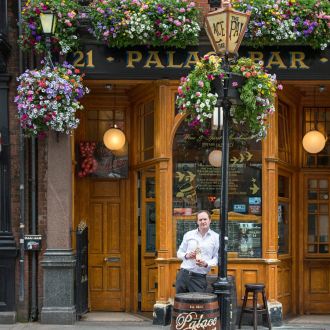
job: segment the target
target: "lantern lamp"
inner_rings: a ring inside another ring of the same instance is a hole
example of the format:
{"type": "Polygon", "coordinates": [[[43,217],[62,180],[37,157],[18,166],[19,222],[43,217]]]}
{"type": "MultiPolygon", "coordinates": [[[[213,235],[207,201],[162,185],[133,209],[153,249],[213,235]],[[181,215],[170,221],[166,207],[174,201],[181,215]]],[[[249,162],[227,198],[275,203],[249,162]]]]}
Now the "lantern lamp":
{"type": "Polygon", "coordinates": [[[108,129],[105,133],[103,137],[103,141],[106,147],[111,150],[119,150],[124,147],[126,140],[125,134],[115,125],[113,128],[108,129]]]}
{"type": "Polygon", "coordinates": [[[316,130],[312,130],[312,131],[307,132],[304,136],[302,141],[303,147],[308,153],[314,154],[318,153],[324,149],[326,142],[326,138],[320,131],[316,130]]]}
{"type": "Polygon", "coordinates": [[[221,167],[222,155],[222,151],[220,150],[214,150],[212,151],[211,151],[208,157],[209,163],[214,167],[221,167]]]}
{"type": "Polygon", "coordinates": [[[250,16],[250,12],[244,13],[235,10],[231,7],[229,2],[224,2],[222,8],[208,13],[205,18],[205,29],[213,48],[218,55],[236,55],[237,53],[245,33],[250,16]]]}
{"type": "Polygon", "coordinates": [[[55,33],[57,22],[57,17],[55,13],[51,11],[47,11],[43,13],[40,13],[40,17],[43,33],[46,35],[52,35],[55,33]]]}

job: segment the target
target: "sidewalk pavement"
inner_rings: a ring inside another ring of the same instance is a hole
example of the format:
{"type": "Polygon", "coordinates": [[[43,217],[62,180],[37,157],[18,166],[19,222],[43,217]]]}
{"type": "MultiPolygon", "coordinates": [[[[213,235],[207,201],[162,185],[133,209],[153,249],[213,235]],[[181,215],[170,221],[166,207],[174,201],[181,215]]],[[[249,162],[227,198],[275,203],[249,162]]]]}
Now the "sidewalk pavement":
{"type": "MultiPolygon", "coordinates": [[[[73,325],[53,325],[41,324],[38,322],[20,323],[12,324],[0,324],[0,330],[73,330],[77,329],[86,330],[134,330],[138,329],[141,330],[145,329],[150,330],[170,330],[170,326],[157,326],[152,324],[152,320],[143,315],[127,313],[112,313],[92,312],[84,315],[82,321],[78,321],[73,325]]],[[[282,326],[278,327],[273,327],[274,330],[330,330],[330,315],[301,315],[284,321],[282,326]]],[[[242,330],[248,330],[253,329],[253,326],[242,326],[242,330]]],[[[268,329],[268,327],[258,326],[258,329],[263,330],[268,329]]]]}
{"type": "MultiPolygon", "coordinates": [[[[87,330],[136,330],[137,328],[141,329],[158,330],[158,329],[165,330],[169,330],[171,326],[158,326],[152,325],[152,321],[134,322],[93,322],[82,321],[74,323],[76,325],[49,325],[41,324],[37,322],[25,323],[18,323],[11,325],[0,325],[0,330],[72,330],[76,329],[87,330]]],[[[271,329],[286,330],[330,330],[330,324],[326,325],[318,324],[286,324],[280,327],[274,327],[271,329]]],[[[242,326],[242,330],[248,330],[253,329],[253,326],[242,326]]],[[[258,326],[258,329],[263,330],[268,329],[267,327],[258,326]]]]}

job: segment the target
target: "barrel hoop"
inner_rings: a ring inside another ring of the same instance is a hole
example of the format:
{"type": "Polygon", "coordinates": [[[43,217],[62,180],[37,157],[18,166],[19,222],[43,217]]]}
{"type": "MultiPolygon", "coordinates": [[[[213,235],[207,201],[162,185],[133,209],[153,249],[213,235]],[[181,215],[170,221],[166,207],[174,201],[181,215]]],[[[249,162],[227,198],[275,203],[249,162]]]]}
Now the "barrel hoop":
{"type": "Polygon", "coordinates": [[[188,308],[192,310],[200,310],[211,309],[218,308],[218,304],[216,303],[199,304],[179,303],[178,304],[174,304],[174,308],[179,308],[188,309],[188,308]]]}
{"type": "Polygon", "coordinates": [[[198,313],[203,312],[205,314],[215,313],[219,313],[219,309],[211,309],[203,310],[187,309],[178,309],[174,308],[173,311],[173,312],[184,313],[196,312],[198,315],[198,313]]]}
{"type": "Polygon", "coordinates": [[[175,302],[192,303],[200,304],[205,303],[215,302],[218,301],[218,298],[216,297],[208,299],[198,299],[194,298],[188,299],[183,298],[175,297],[175,302]]]}

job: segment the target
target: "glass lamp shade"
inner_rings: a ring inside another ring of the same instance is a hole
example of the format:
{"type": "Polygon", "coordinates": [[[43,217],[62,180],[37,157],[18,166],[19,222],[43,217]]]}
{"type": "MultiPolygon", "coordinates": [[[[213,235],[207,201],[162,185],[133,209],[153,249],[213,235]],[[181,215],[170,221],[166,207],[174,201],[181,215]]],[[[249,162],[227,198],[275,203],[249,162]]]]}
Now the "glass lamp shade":
{"type": "Polygon", "coordinates": [[[220,150],[214,150],[209,154],[208,159],[210,164],[215,167],[221,167],[222,155],[222,151],[220,150]]]}
{"type": "Polygon", "coordinates": [[[124,157],[128,155],[128,144],[126,140],[125,143],[123,147],[117,150],[113,150],[112,148],[112,153],[117,157],[124,157]]]}
{"type": "Polygon", "coordinates": [[[324,149],[326,143],[326,139],[324,135],[320,132],[316,130],[312,130],[305,134],[302,141],[303,147],[308,153],[314,154],[318,153],[324,149]]]}
{"type": "Polygon", "coordinates": [[[56,26],[57,24],[57,17],[55,13],[49,11],[49,12],[40,13],[40,17],[43,33],[46,34],[51,35],[55,33],[56,26]]]}
{"type": "Polygon", "coordinates": [[[124,133],[119,129],[115,127],[114,128],[110,128],[110,129],[106,131],[103,137],[103,141],[106,147],[111,150],[120,150],[125,144],[126,138],[124,133]]]}

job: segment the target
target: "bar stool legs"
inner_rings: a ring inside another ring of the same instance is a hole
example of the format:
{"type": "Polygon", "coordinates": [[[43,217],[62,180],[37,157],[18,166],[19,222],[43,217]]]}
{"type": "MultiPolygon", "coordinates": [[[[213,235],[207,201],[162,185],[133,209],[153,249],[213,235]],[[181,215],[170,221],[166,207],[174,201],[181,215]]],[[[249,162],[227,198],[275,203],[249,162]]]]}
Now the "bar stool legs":
{"type": "Polygon", "coordinates": [[[268,310],[267,300],[265,292],[265,285],[263,284],[246,284],[245,287],[245,294],[243,300],[242,308],[240,316],[238,328],[240,329],[243,316],[244,312],[252,313],[253,315],[253,326],[254,330],[258,329],[257,328],[258,318],[258,314],[266,315],[266,316],[268,327],[271,330],[271,324],[269,315],[268,310]],[[250,307],[246,307],[247,303],[248,296],[250,292],[253,294],[252,304],[252,308],[250,307]],[[263,302],[263,306],[259,309],[257,305],[258,297],[258,293],[261,293],[263,302]]]}

